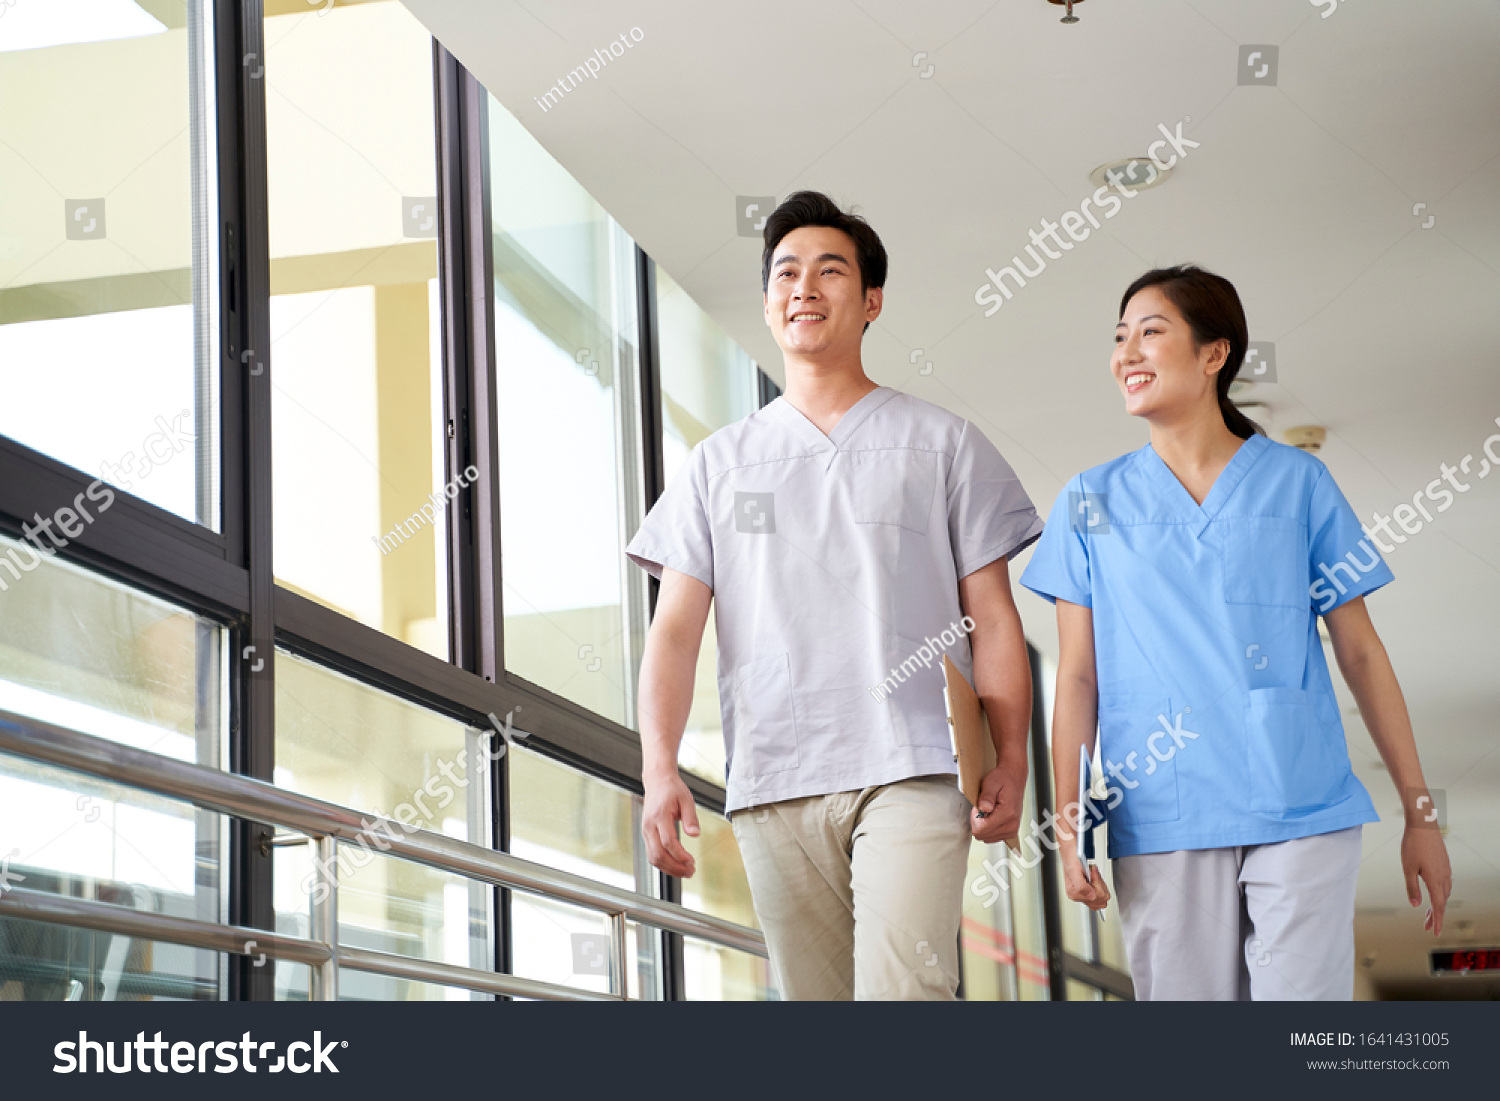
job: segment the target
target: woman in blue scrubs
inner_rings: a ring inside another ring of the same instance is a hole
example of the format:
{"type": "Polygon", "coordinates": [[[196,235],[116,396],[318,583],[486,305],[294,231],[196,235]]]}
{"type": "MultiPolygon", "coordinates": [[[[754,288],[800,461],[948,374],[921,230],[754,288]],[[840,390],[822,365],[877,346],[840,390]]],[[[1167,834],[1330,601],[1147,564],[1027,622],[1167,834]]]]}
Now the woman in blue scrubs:
{"type": "MultiPolygon", "coordinates": [[[[1406,820],[1401,857],[1410,905],[1420,905],[1419,877],[1431,896],[1425,927],[1439,935],[1452,874],[1398,684],[1363,597],[1391,579],[1377,533],[1367,535],[1321,460],[1268,438],[1228,400],[1229,386],[1244,361],[1249,332],[1238,294],[1227,280],[1192,266],[1148,271],[1122,297],[1111,370],[1129,414],[1149,423],[1149,445],[1074,477],[1058,499],[1021,583],[1056,604],[1060,643],[1053,737],[1057,806],[1076,804],[1079,745],[1092,747],[1097,728],[1106,783],[1109,847],[1136,996],[1142,999],[1350,999],[1354,975],[1353,912],[1362,823],[1378,820],[1368,795],[1352,770],[1317,622],[1323,616],[1337,663],[1403,802],[1406,820]]],[[[1097,869],[1088,878],[1071,843],[1061,846],[1068,897],[1102,910],[1111,897],[1097,869]]]]}

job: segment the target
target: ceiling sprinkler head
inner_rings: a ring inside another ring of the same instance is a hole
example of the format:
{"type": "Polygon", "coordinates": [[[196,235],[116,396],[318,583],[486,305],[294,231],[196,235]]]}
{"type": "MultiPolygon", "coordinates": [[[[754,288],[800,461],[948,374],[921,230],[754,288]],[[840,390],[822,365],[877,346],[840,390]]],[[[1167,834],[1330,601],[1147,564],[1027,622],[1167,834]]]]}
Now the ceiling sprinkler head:
{"type": "Polygon", "coordinates": [[[1067,14],[1059,21],[1064,24],[1072,24],[1081,21],[1073,13],[1073,6],[1075,2],[1082,2],[1082,0],[1048,0],[1049,3],[1061,6],[1066,6],[1067,10],[1067,14]]]}

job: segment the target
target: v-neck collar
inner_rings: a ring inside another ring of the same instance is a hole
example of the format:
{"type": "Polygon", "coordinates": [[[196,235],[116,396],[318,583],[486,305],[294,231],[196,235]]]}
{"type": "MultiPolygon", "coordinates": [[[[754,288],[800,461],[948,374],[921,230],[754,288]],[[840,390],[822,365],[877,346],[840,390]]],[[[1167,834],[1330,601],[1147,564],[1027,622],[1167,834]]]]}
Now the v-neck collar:
{"type": "Polygon", "coordinates": [[[1269,445],[1269,439],[1256,434],[1243,441],[1238,449],[1218,475],[1201,505],[1196,502],[1176,475],[1148,442],[1143,451],[1145,461],[1150,465],[1158,480],[1171,486],[1168,492],[1175,492],[1179,504],[1190,510],[1195,519],[1195,535],[1201,536],[1269,445]]]}
{"type": "Polygon", "coordinates": [[[878,386],[857,401],[843,414],[830,432],[825,434],[804,414],[782,396],[778,397],[770,407],[779,410],[780,419],[794,430],[817,451],[837,450],[849,439],[868,416],[900,393],[890,387],[878,386]]]}

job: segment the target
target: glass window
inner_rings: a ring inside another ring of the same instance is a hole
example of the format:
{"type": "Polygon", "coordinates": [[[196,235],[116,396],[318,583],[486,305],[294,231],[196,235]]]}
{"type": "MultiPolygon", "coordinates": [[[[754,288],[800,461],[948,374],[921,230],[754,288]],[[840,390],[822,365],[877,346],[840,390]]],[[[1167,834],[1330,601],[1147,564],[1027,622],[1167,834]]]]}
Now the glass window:
{"type": "Polygon", "coordinates": [[[504,636],[507,671],[622,724],[635,725],[635,688],[646,617],[646,578],[622,553],[644,514],[639,425],[635,248],[629,237],[493,96],[489,102],[489,143],[502,525],[504,636]]]}
{"type": "MultiPolygon", "coordinates": [[[[659,265],[656,270],[664,463],[668,485],[684,465],[693,447],[717,430],[743,419],[758,408],[758,371],[754,362],[659,265]]],[[[727,783],[717,673],[716,627],[711,609],[698,661],[693,702],[679,752],[680,766],[720,785],[727,783]]]]}
{"type": "MultiPolygon", "coordinates": [[[[1047,961],[1048,952],[1043,905],[1043,886],[1040,866],[1043,849],[1034,838],[1028,838],[1024,829],[1019,853],[1012,854],[1006,846],[1000,845],[1001,856],[1010,876],[1018,993],[1020,1000],[1049,1000],[1050,982],[1047,961]]],[[[1035,781],[1036,767],[1028,738],[1028,755],[1032,782],[1027,785],[1021,820],[1024,825],[1036,820],[1035,781]]]]}
{"type": "MultiPolygon", "coordinates": [[[[511,852],[518,857],[656,898],[657,873],[648,865],[640,832],[641,798],[613,785],[519,747],[510,754],[510,794],[511,852]]],[[[516,891],[511,896],[513,972],[519,976],[558,984],[607,992],[609,932],[606,918],[594,911],[516,891]]],[[[655,929],[629,925],[627,973],[631,998],[661,998],[661,937],[655,929]]]]}
{"type": "Polygon", "coordinates": [[[268,153],[276,573],[280,583],[373,628],[445,659],[449,656],[446,510],[464,486],[461,473],[444,470],[437,272],[435,134],[431,37],[397,0],[378,0],[317,11],[301,3],[267,3],[265,80],[268,153]]]}
{"type": "MultiPolygon", "coordinates": [[[[1068,952],[1090,962],[1097,962],[1094,934],[1094,922],[1088,907],[1067,898],[1059,865],[1056,886],[1062,936],[1062,947],[1068,952]]],[[[1049,758],[1047,762],[1045,782],[1052,784],[1051,738],[1054,713],[1057,670],[1056,662],[1049,656],[1032,650],[1032,660],[1038,663],[1041,692],[1034,705],[1046,732],[1049,758]]],[[[1097,848],[1103,841],[1105,835],[1098,833],[1095,839],[1097,856],[1102,857],[1105,850],[1097,848]]],[[[1102,868],[1108,860],[1098,859],[1095,864],[1102,868]]]]}
{"type": "Polygon", "coordinates": [[[14,108],[0,113],[0,393],[0,433],[189,520],[218,529],[218,431],[217,234],[211,7],[205,0],[150,5],[52,1],[6,4],[0,24],[0,101],[14,108]]]}
{"type": "Polygon", "coordinates": [[[1103,1001],[1102,991],[1091,985],[1070,978],[1065,981],[1067,1001],[1103,1001]]]}
{"type": "MultiPolygon", "coordinates": [[[[759,929],[741,854],[729,820],[699,806],[700,837],[680,836],[684,847],[695,859],[696,875],[681,881],[682,905],[751,928],[759,929]]],[[[778,998],[767,959],[699,940],[684,939],[685,992],[687,1000],[765,1000],[778,998]]]]}
{"type": "MultiPolygon", "coordinates": [[[[221,956],[217,953],[138,938],[19,919],[0,919],[0,1001],[213,1001],[221,998],[221,956]]],[[[91,1050],[90,1071],[96,1068],[91,1050]]]]}
{"type": "Polygon", "coordinates": [[[973,840],[970,846],[966,876],[960,939],[964,996],[968,1001],[1017,1000],[1016,959],[1010,897],[1010,875],[1003,860],[1004,844],[988,845],[973,840]]]}
{"type": "MultiPolygon", "coordinates": [[[[218,767],[226,723],[223,630],[188,611],[65,562],[37,557],[27,545],[0,538],[0,710],[189,762],[218,767]]],[[[226,838],[221,817],[183,803],[22,758],[0,756],[0,854],[10,886],[107,902],[162,914],[217,922],[223,912],[219,869],[226,838]]],[[[0,919],[0,997],[109,999],[145,993],[155,981],[162,997],[217,997],[220,979],[217,954],[183,949],[154,956],[151,943],[0,919]]]]}
{"type": "MultiPolygon", "coordinates": [[[[498,733],[482,744],[484,733],[284,652],[278,652],[276,672],[276,784],[285,789],[396,819],[411,826],[488,846],[491,835],[490,771],[485,751],[498,743],[498,733]]],[[[339,844],[339,918],[341,943],[487,970],[493,967],[492,887],[381,854],[383,834],[373,830],[367,841],[339,844]]],[[[294,834],[277,838],[275,873],[277,930],[305,937],[310,935],[311,845],[294,834]]]]}

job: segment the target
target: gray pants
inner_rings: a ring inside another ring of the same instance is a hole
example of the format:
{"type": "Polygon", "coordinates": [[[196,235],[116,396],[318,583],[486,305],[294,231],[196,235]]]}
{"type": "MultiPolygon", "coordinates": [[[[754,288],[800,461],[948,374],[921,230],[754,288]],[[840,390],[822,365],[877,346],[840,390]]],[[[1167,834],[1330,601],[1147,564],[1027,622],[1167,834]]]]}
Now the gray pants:
{"type": "Polygon", "coordinates": [[[1354,974],[1353,909],[1360,857],[1361,827],[1270,844],[1128,856],[1113,860],[1113,875],[1136,998],[1140,1000],[1351,1000],[1354,974]]]}

